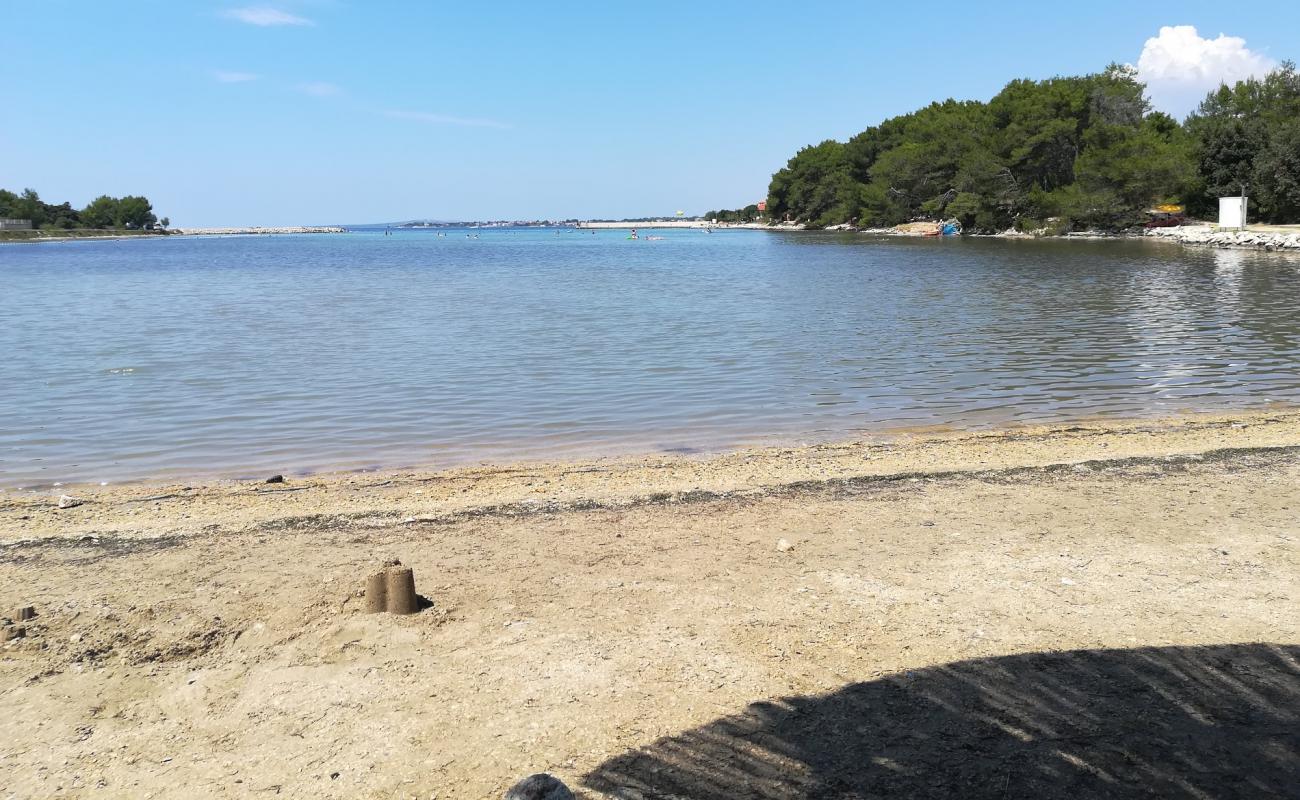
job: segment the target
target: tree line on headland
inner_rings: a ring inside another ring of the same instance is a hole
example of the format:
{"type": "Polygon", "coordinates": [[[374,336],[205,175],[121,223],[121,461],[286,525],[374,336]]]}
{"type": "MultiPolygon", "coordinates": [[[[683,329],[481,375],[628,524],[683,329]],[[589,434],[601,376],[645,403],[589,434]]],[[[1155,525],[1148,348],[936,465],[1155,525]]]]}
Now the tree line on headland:
{"type": "Polygon", "coordinates": [[[764,216],[757,204],[751,204],[740,209],[730,210],[723,209],[706,213],[702,218],[706,220],[715,220],[722,223],[746,223],[758,221],[764,216]]]}
{"type": "MultiPolygon", "coordinates": [[[[1132,67],[1113,65],[1097,75],[1013,81],[988,102],[947,100],[873,126],[844,142],[829,140],[802,149],[771,179],[765,215],[772,221],[793,220],[815,228],[847,223],[860,227],[885,227],[919,219],[958,219],[968,231],[995,232],[1011,228],[1058,233],[1074,229],[1123,229],[1143,223],[1152,204],[1181,204],[1193,215],[1215,215],[1218,197],[1248,193],[1252,220],[1268,222],[1300,222],[1300,75],[1289,61],[1262,79],[1250,79],[1213,91],[1183,123],[1151,108],[1132,67]]],[[[757,217],[756,206],[736,211],[710,212],[721,221],[757,217]]]]}
{"type": "Polygon", "coordinates": [[[117,198],[106,195],[98,197],[81,209],[75,209],[67,202],[55,205],[43,201],[35,190],[28,188],[19,193],[0,188],[0,218],[30,220],[33,228],[70,230],[77,229],[151,229],[156,226],[166,228],[170,224],[167,218],[157,219],[149,200],[142,196],[128,196],[117,198]]]}

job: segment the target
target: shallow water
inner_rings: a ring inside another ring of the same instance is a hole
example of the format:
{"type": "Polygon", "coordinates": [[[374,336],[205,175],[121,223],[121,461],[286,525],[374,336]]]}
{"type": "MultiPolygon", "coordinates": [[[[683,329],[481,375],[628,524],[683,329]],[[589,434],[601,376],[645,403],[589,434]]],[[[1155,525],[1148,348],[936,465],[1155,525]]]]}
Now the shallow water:
{"type": "Polygon", "coordinates": [[[429,231],[269,237],[181,238],[0,246],[0,488],[204,475],[247,475],[657,451],[690,452],[766,442],[824,440],[919,424],[967,428],[1105,415],[1129,417],[1259,406],[1300,400],[1300,261],[1295,256],[1182,248],[1168,243],[881,239],[849,234],[663,231],[661,241],[628,241],[624,231],[527,230],[434,233],[429,231]]]}

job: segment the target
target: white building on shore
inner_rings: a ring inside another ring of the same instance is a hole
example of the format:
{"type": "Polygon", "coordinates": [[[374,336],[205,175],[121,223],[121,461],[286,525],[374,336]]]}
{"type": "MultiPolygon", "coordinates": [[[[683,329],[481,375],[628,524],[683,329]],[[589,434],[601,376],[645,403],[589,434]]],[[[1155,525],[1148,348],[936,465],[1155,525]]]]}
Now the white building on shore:
{"type": "Polygon", "coordinates": [[[1220,228],[1245,230],[1247,222],[1248,197],[1244,196],[1219,197],[1219,217],[1218,224],[1220,228]]]}

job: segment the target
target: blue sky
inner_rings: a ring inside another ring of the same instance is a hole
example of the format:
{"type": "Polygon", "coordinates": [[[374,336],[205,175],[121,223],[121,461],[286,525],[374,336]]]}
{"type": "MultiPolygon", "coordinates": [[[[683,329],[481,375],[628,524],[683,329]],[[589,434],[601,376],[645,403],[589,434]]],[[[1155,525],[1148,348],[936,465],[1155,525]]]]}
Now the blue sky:
{"type": "Polygon", "coordinates": [[[144,194],[177,225],[352,223],[409,219],[623,217],[740,206],[764,196],[769,178],[800,146],[827,138],[847,138],[870,124],[945,97],[987,99],[1011,78],[1092,72],[1115,60],[1144,66],[1160,102],[1181,115],[1206,84],[1300,55],[1300,3],[916,3],[466,3],[341,0],[96,2],[0,0],[0,47],[6,55],[0,131],[0,187],[35,187],[46,200],[83,205],[98,194],[144,194]]]}

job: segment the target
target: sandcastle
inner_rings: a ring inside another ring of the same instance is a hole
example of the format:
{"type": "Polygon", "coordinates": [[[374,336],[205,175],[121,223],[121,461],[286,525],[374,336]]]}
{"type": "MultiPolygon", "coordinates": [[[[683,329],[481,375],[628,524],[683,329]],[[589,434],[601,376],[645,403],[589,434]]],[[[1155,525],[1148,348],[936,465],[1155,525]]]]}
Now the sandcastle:
{"type": "Polygon", "coordinates": [[[415,590],[413,572],[411,568],[402,566],[400,560],[392,559],[385,562],[382,570],[368,577],[365,592],[365,613],[415,614],[420,610],[420,599],[415,590]]]}

